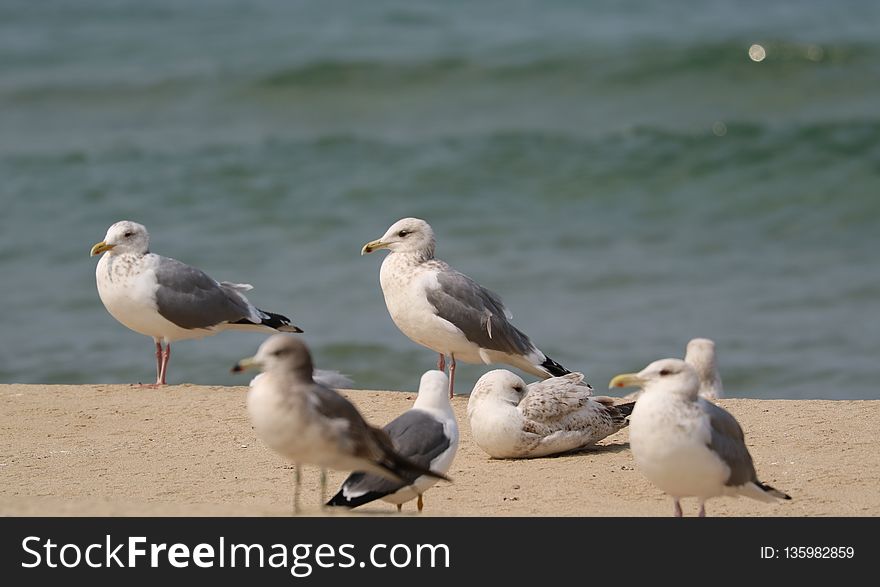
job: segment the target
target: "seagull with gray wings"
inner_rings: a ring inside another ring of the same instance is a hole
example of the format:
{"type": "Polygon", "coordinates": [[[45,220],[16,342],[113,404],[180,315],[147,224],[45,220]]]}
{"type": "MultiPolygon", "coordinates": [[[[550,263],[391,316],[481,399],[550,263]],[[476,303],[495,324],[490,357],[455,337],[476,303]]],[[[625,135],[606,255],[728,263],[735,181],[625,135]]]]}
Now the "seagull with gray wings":
{"type": "Polygon", "coordinates": [[[685,497],[697,497],[700,505],[699,516],[704,517],[706,499],[718,496],[744,496],[766,502],[792,499],[788,495],[758,480],[752,458],[745,443],[743,431],[736,419],[726,410],[699,396],[700,380],[693,367],[680,359],[662,359],[652,363],[639,372],[617,375],[609,382],[609,387],[639,387],[643,390],[630,417],[630,446],[637,467],[646,478],[673,499],[675,517],[682,517],[680,500],[685,497]]]}
{"type": "Polygon", "coordinates": [[[243,293],[252,289],[252,285],[216,281],[200,270],[173,259],[149,252],[149,234],[144,226],[135,222],[124,220],[110,226],[103,241],[96,243],[91,249],[91,257],[104,253],[96,268],[96,279],[99,296],[108,312],[123,325],[136,332],[153,338],[156,347],[157,385],[166,385],[167,370],[171,352],[171,342],[213,335],[228,329],[274,332],[303,332],[285,316],[261,310],[250,303],[243,293]]]}
{"type": "MultiPolygon", "coordinates": [[[[443,474],[449,470],[456,453],[459,441],[459,433],[453,410],[447,394],[448,379],[445,373],[434,369],[423,374],[414,406],[383,427],[400,455],[425,468],[443,474]]],[[[326,505],[353,508],[380,499],[396,505],[400,512],[404,503],[417,497],[417,508],[420,513],[423,508],[423,493],[436,483],[437,479],[429,476],[412,474],[397,482],[371,473],[356,472],[346,479],[338,492],[326,505]]]]}
{"type": "Polygon", "coordinates": [[[411,340],[438,353],[438,370],[445,371],[446,356],[450,358],[449,379],[449,395],[453,396],[456,360],[481,364],[505,363],[543,379],[569,374],[568,370],[537,348],[528,337],[509,321],[511,316],[498,296],[434,256],[435,240],[431,225],[419,218],[404,218],[393,224],[382,237],[363,245],[362,255],[381,249],[390,250],[381,267],[380,282],[387,308],[395,325],[411,340]]]}

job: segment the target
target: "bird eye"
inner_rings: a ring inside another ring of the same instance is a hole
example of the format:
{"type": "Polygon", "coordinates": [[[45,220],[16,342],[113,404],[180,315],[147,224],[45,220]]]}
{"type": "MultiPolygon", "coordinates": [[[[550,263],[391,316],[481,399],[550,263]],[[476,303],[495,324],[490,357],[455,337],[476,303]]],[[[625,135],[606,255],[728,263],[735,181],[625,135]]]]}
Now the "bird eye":
{"type": "Polygon", "coordinates": [[[524,390],[523,386],[521,385],[516,385],[515,387],[514,385],[514,390],[518,392],[518,393],[522,393],[524,390]]]}
{"type": "Polygon", "coordinates": [[[407,236],[409,233],[409,231],[405,230],[401,230],[398,232],[398,236],[402,238],[407,236]]]}
{"type": "Polygon", "coordinates": [[[660,376],[666,376],[671,374],[672,372],[671,370],[667,369],[662,369],[659,373],[660,376]]]}
{"type": "Polygon", "coordinates": [[[126,231],[123,236],[125,237],[123,238],[128,238],[134,235],[132,231],[126,231]]]}

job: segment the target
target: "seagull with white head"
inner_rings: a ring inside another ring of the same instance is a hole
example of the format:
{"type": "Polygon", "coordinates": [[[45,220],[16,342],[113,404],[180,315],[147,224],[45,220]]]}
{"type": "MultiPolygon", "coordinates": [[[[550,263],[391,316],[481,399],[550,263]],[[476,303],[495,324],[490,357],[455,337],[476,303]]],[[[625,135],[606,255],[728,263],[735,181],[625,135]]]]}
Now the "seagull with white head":
{"type": "Polygon", "coordinates": [[[686,348],[685,361],[695,369],[700,381],[699,396],[710,400],[716,400],[723,397],[723,386],[716,362],[715,342],[707,338],[695,338],[690,340],[686,348]]]}
{"type": "Polygon", "coordinates": [[[700,504],[699,516],[705,516],[706,499],[718,496],[744,496],[767,502],[792,499],[788,495],[758,480],[751,456],[745,443],[743,431],[736,419],[726,410],[699,396],[700,381],[694,368],[681,359],[662,359],[652,363],[638,373],[616,375],[608,387],[639,387],[643,389],[630,418],[630,446],[637,467],[644,476],[673,499],[675,516],[682,516],[680,500],[685,497],[697,497],[700,504]]]}
{"type": "Polygon", "coordinates": [[[453,396],[456,360],[481,364],[505,363],[543,379],[570,373],[567,369],[548,357],[532,343],[530,339],[509,321],[511,316],[498,296],[435,257],[435,239],[431,225],[419,218],[404,218],[394,223],[382,237],[364,245],[360,254],[367,254],[383,248],[390,251],[380,267],[380,282],[387,308],[395,325],[411,340],[438,353],[438,370],[445,371],[446,356],[450,358],[449,379],[449,395],[453,396]]]}
{"type": "Polygon", "coordinates": [[[259,309],[249,302],[243,293],[252,289],[252,285],[217,281],[198,269],[171,258],[149,252],[149,235],[144,225],[124,219],[110,226],[103,240],[91,248],[91,256],[103,254],[95,269],[99,296],[105,307],[114,318],[133,331],[153,338],[156,347],[157,385],[165,385],[172,342],[213,335],[225,330],[249,330],[269,332],[303,332],[285,316],[259,309]]]}
{"type": "Polygon", "coordinates": [[[592,388],[584,382],[582,373],[573,373],[526,385],[522,378],[507,370],[499,369],[484,374],[477,382],[469,398],[467,412],[472,436],[476,444],[492,458],[530,458],[548,456],[586,448],[627,426],[626,417],[633,408],[633,403],[614,405],[612,397],[592,397],[592,388]]]}
{"type": "MultiPolygon", "coordinates": [[[[723,387],[716,360],[716,345],[710,338],[694,338],[687,343],[685,360],[695,371],[700,381],[698,396],[713,401],[723,398],[723,387]]],[[[623,399],[634,402],[644,392],[640,389],[627,394],[623,399]]]]}
{"type": "MultiPolygon", "coordinates": [[[[382,428],[388,435],[398,453],[412,462],[437,473],[445,474],[450,468],[456,453],[459,441],[459,432],[454,413],[447,393],[448,379],[445,373],[434,369],[423,374],[416,399],[412,407],[382,428]]],[[[437,479],[426,475],[409,474],[403,480],[395,481],[371,473],[357,472],[347,478],[338,492],[326,505],[354,508],[379,499],[397,505],[398,512],[406,502],[417,498],[417,508],[420,513],[423,508],[423,493],[437,483],[437,479]]]]}

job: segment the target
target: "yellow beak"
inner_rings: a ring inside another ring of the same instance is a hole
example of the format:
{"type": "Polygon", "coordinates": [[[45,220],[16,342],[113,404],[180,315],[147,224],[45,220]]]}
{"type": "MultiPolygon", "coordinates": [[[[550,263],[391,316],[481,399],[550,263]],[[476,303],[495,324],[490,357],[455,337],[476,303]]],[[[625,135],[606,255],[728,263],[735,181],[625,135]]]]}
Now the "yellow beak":
{"type": "Polygon", "coordinates": [[[103,241],[102,241],[97,243],[91,248],[90,252],[90,256],[95,256],[109,250],[113,249],[117,245],[109,244],[103,241]]]}
{"type": "Polygon", "coordinates": [[[368,243],[363,246],[361,251],[361,255],[369,254],[378,249],[387,248],[388,243],[384,242],[380,239],[378,239],[368,243]]]}
{"type": "Polygon", "coordinates": [[[235,373],[242,372],[248,369],[255,368],[259,368],[262,364],[254,357],[249,357],[242,359],[235,364],[231,370],[231,372],[235,373]]]}
{"type": "Polygon", "coordinates": [[[612,378],[609,384],[609,388],[622,387],[642,387],[646,381],[634,373],[626,373],[624,374],[619,374],[612,378]]]}

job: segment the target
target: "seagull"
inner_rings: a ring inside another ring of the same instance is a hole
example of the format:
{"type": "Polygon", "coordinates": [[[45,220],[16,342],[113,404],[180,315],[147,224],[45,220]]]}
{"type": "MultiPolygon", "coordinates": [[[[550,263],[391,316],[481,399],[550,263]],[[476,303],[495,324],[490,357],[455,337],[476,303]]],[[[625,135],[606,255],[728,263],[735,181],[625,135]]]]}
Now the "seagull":
{"type": "Polygon", "coordinates": [[[131,330],[153,338],[156,348],[157,381],[154,386],[165,385],[172,341],[210,336],[229,329],[302,333],[286,316],[261,310],[252,305],[242,293],[252,289],[252,285],[216,281],[200,270],[176,260],[149,252],[149,234],[144,226],[135,222],[124,220],[110,226],[103,241],[96,243],[91,249],[91,257],[104,253],[96,268],[97,289],[104,306],[113,317],[131,330]]]}
{"type": "Polygon", "coordinates": [[[633,410],[633,403],[614,406],[610,397],[592,397],[592,387],[585,383],[583,373],[573,373],[533,383],[527,386],[521,378],[508,370],[498,369],[484,374],[477,382],[469,398],[467,410],[472,436],[477,445],[493,458],[531,458],[563,453],[587,447],[627,426],[626,416],[633,410]]]}
{"type": "MultiPolygon", "coordinates": [[[[422,375],[417,397],[412,408],[402,414],[383,428],[388,435],[399,454],[424,468],[441,474],[448,472],[456,453],[459,441],[458,426],[447,394],[448,378],[442,371],[431,370],[422,375]]],[[[436,483],[438,479],[423,475],[419,476],[409,475],[403,481],[394,481],[370,473],[356,472],[347,478],[339,491],[326,505],[353,508],[380,499],[397,505],[398,512],[405,502],[417,497],[417,508],[420,513],[423,509],[423,493],[436,483]]]]}
{"type": "Polygon", "coordinates": [[[443,474],[432,471],[398,454],[386,433],[369,425],[354,406],[339,393],[314,381],[312,357],[305,343],[294,337],[276,333],[259,346],[256,356],[240,360],[233,368],[233,373],[256,367],[263,371],[263,375],[252,380],[247,399],[247,409],[256,434],[269,448],[295,463],[294,513],[298,513],[302,463],[321,467],[321,502],[323,506],[326,489],[326,468],[347,471],[363,471],[397,482],[425,475],[438,479],[449,480],[443,474]]]}
{"type": "Polygon", "coordinates": [[[719,495],[744,496],[766,502],[792,499],[788,495],[758,480],[752,459],[746,446],[742,429],[736,420],[729,412],[698,395],[700,384],[696,371],[687,362],[677,359],[662,359],[652,363],[637,374],[615,375],[608,387],[640,386],[643,390],[630,418],[630,446],[637,467],[648,480],[673,498],[675,517],[682,517],[680,498],[696,496],[700,504],[699,517],[705,517],[705,500],[719,495]]]}
{"type": "Polygon", "coordinates": [[[404,218],[394,223],[381,238],[365,244],[361,251],[362,255],[381,249],[389,249],[390,253],[383,261],[380,272],[380,282],[387,308],[396,326],[413,341],[438,353],[438,370],[445,371],[446,355],[450,357],[449,380],[449,395],[453,397],[456,360],[482,364],[502,363],[514,366],[540,378],[567,375],[569,371],[540,351],[526,335],[509,322],[511,316],[498,296],[434,256],[435,242],[433,230],[426,221],[416,218],[404,218]]]}
{"type": "Polygon", "coordinates": [[[703,338],[695,338],[690,340],[686,348],[686,355],[684,360],[695,369],[700,381],[699,396],[711,400],[716,400],[723,397],[723,387],[720,375],[716,365],[715,343],[711,339],[703,338]]]}
{"type": "MultiPolygon", "coordinates": [[[[696,372],[700,381],[699,396],[712,401],[720,399],[723,395],[723,387],[719,371],[716,364],[715,343],[709,338],[694,338],[687,343],[685,360],[696,372]]],[[[635,401],[644,392],[640,389],[622,397],[627,401],[635,401]]]]}

